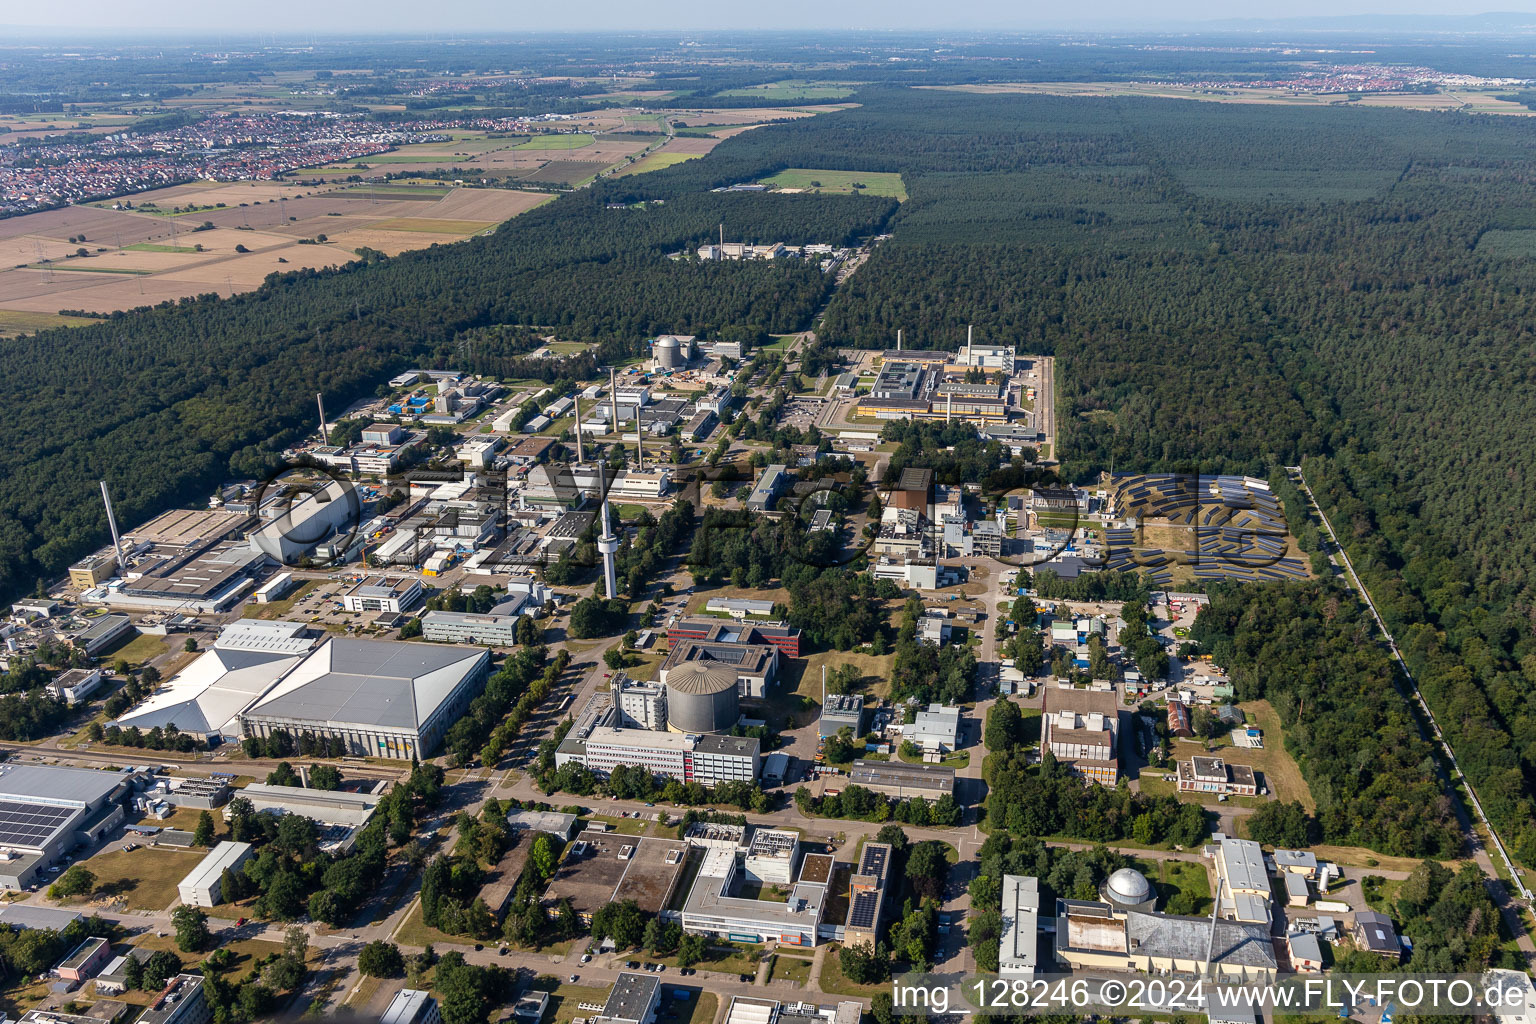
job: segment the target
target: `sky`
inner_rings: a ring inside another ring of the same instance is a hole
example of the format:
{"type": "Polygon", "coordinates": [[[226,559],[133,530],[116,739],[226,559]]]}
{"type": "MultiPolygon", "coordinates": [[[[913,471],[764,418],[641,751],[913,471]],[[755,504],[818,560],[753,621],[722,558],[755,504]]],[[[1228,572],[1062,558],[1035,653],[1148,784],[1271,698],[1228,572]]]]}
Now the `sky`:
{"type": "Polygon", "coordinates": [[[81,34],[117,31],[296,35],[308,32],[359,35],[391,33],[503,33],[521,30],[554,31],[866,30],[1014,30],[1070,28],[1133,29],[1237,18],[1286,19],[1364,15],[1475,15],[1490,10],[1536,13],[1536,0],[1476,0],[1288,0],[1284,3],[1220,0],[956,0],[775,0],[757,3],[723,0],[583,0],[577,3],[519,0],[456,0],[448,4],[418,0],[308,0],[300,5],[249,5],[222,0],[65,0],[59,3],[0,3],[0,25],[13,28],[46,28],[81,34]]]}

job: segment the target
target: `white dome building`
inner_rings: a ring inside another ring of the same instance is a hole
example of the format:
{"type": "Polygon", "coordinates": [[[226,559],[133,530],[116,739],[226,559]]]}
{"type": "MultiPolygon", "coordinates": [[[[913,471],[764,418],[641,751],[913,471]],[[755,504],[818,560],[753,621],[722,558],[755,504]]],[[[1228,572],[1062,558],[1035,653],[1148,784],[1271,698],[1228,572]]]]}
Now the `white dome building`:
{"type": "Polygon", "coordinates": [[[1100,889],[1101,899],[1118,910],[1153,910],[1157,900],[1155,890],[1144,875],[1132,868],[1122,868],[1112,873],[1100,889]]]}

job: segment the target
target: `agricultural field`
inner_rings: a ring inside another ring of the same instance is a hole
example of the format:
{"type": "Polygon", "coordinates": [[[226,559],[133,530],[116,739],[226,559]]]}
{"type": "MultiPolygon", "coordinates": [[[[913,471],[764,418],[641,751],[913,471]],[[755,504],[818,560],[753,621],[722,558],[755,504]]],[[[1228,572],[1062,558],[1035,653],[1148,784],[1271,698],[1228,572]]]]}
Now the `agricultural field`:
{"type": "Polygon", "coordinates": [[[397,184],[341,186],[271,182],[195,183],[142,193],[119,201],[42,212],[0,221],[0,333],[13,334],[77,321],[58,319],[59,310],[110,312],[213,291],[225,295],[256,288],[269,273],[346,263],[364,246],[391,255],[440,243],[449,243],[494,229],[497,225],[554,197],[546,193],[493,189],[464,189],[440,182],[409,179],[397,184]]]}
{"type": "Polygon", "coordinates": [[[1296,92],[1286,88],[1220,88],[1122,82],[1028,82],[922,87],[990,94],[1022,93],[1061,96],[1136,96],[1248,105],[1317,107],[1345,106],[1423,110],[1453,110],[1471,113],[1488,113],[1515,116],[1530,116],[1536,113],[1520,103],[1500,98],[1496,91],[1452,89],[1431,93],[1373,93],[1345,95],[1296,92]]]}
{"type": "Polygon", "coordinates": [[[777,82],[728,90],[716,95],[730,97],[749,97],[790,102],[847,98],[852,94],[856,83],[814,82],[799,80],[785,80],[777,82]]]}
{"type": "Polygon", "coordinates": [[[666,152],[658,151],[643,158],[619,173],[620,177],[660,170],[700,157],[703,153],[693,152],[666,152]]]}
{"type": "Polygon", "coordinates": [[[904,201],[907,197],[900,173],[891,172],[858,172],[797,168],[789,168],[761,181],[784,191],[798,191],[818,193],[857,194],[895,198],[904,201]]]}
{"type": "Polygon", "coordinates": [[[537,135],[513,147],[519,150],[564,150],[582,148],[593,144],[596,140],[594,136],[584,133],[537,135]]]}

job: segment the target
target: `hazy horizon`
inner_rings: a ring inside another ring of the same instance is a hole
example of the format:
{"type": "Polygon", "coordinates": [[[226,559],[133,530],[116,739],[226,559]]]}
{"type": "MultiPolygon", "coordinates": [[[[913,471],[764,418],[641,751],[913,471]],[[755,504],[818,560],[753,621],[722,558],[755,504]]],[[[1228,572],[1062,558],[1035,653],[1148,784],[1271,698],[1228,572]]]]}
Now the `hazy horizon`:
{"type": "Polygon", "coordinates": [[[284,10],[284,24],[254,23],[227,6],[175,0],[123,4],[97,0],[76,0],[68,5],[70,24],[60,25],[58,9],[43,5],[8,11],[0,28],[43,36],[94,38],[106,33],[178,35],[223,34],[239,38],[289,38],[310,35],[480,35],[519,32],[538,33],[808,31],[974,32],[979,31],[1155,31],[1160,28],[1184,30],[1250,21],[1283,23],[1300,28],[1310,19],[1322,27],[1350,18],[1465,19],[1496,15],[1536,15],[1536,0],[1500,4],[1492,10],[1484,3],[1387,0],[1359,0],[1345,5],[1309,0],[1279,9],[1237,9],[1216,0],[1180,0],[1149,6],[1132,0],[1092,0],[1064,18],[1056,6],[1020,5],[984,0],[946,7],[939,22],[934,5],[910,0],[850,0],[836,4],[791,0],[768,8],[732,7],[695,0],[669,0],[661,12],[611,0],[594,0],[580,7],[580,16],[556,6],[508,7],[490,0],[469,0],[425,14],[420,4],[394,0],[364,3],[353,0],[324,0],[306,5],[300,21],[284,10]]]}

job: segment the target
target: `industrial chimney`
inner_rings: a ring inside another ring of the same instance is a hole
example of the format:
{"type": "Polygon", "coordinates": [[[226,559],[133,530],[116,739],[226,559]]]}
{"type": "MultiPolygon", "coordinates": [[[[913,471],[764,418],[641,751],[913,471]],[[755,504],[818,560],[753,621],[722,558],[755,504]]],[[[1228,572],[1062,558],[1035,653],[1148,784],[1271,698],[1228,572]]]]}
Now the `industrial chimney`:
{"type": "Polygon", "coordinates": [[[329,444],[328,431],[327,423],[323,405],[323,394],[317,393],[316,395],[318,410],[319,408],[321,444],[323,446],[329,444]]]}
{"type": "Polygon", "coordinates": [[[122,545],[106,481],[102,480],[100,484],[110,531],[112,537],[119,573],[125,572],[127,567],[122,545]]]}

